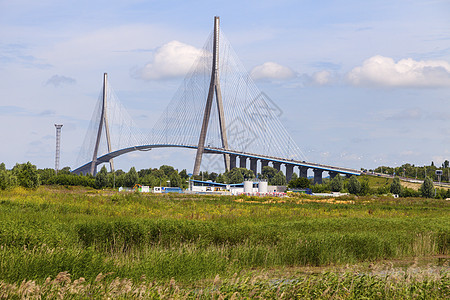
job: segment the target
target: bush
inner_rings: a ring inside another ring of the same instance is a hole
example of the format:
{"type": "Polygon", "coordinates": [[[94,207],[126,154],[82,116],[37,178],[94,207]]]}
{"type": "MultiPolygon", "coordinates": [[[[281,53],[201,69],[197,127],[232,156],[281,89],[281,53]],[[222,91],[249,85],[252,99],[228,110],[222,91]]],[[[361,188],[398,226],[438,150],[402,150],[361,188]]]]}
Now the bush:
{"type": "Polygon", "coordinates": [[[403,188],[402,190],[401,197],[420,197],[420,192],[409,188],[403,188]]]}
{"type": "Polygon", "coordinates": [[[311,189],[313,193],[320,193],[329,192],[330,190],[328,185],[326,184],[316,184],[312,186],[311,185],[311,189]]]}
{"type": "Polygon", "coordinates": [[[88,176],[72,174],[59,174],[47,180],[47,184],[52,185],[76,186],[95,187],[95,178],[88,176]]]}
{"type": "Polygon", "coordinates": [[[349,193],[354,194],[359,194],[361,190],[361,185],[356,176],[354,174],[349,180],[347,190],[348,188],[349,193]]]}

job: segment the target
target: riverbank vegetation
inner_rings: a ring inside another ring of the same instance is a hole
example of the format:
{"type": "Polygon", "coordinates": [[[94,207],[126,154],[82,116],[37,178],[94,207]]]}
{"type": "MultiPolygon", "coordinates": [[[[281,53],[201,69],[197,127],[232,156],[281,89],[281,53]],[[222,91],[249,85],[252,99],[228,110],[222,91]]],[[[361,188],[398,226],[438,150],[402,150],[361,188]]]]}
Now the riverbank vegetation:
{"type": "MultiPolygon", "coordinates": [[[[64,168],[57,173],[52,169],[38,169],[29,162],[22,164],[16,164],[12,169],[7,170],[4,163],[0,164],[0,190],[11,189],[18,186],[29,188],[36,188],[41,185],[74,186],[92,187],[98,189],[124,187],[133,187],[137,184],[151,186],[167,186],[187,188],[189,177],[186,170],[179,171],[170,166],[163,165],[159,168],[142,169],[138,171],[133,167],[127,172],[120,170],[109,173],[104,165],[95,176],[87,175],[78,175],[71,173],[68,167],[64,168]]],[[[400,181],[398,177],[391,178],[367,175],[355,176],[348,178],[339,175],[332,178],[324,178],[322,184],[313,184],[313,179],[300,178],[294,173],[289,183],[282,172],[268,166],[264,167],[257,178],[267,180],[270,185],[286,185],[290,188],[295,189],[311,188],[312,192],[319,193],[339,192],[362,196],[373,195],[397,195],[401,197],[419,197],[445,199],[450,197],[450,189],[442,187],[435,187],[433,181],[434,176],[430,169],[437,169],[433,164],[427,169],[431,177],[427,176],[422,184],[400,181]]],[[[197,176],[192,176],[191,179],[233,184],[242,182],[246,179],[252,179],[256,178],[252,171],[242,168],[236,168],[222,174],[203,172],[197,176]]]]}
{"type": "Polygon", "coordinates": [[[364,291],[376,293],[370,286],[388,286],[386,293],[394,286],[395,290],[407,292],[410,287],[427,288],[438,293],[448,285],[448,274],[440,273],[431,279],[411,279],[411,287],[380,276],[357,276],[341,273],[287,276],[283,270],[307,267],[321,267],[340,266],[406,258],[441,257],[448,260],[450,241],[450,202],[438,199],[346,196],[338,199],[308,198],[300,195],[284,198],[236,196],[203,196],[172,194],[162,195],[131,193],[118,193],[113,190],[98,190],[90,188],[42,186],[36,189],[15,188],[0,192],[0,278],[2,289],[13,290],[30,281],[45,291],[57,275],[70,277],[71,282],[60,278],[56,285],[73,286],[77,278],[77,286],[88,291],[95,289],[105,293],[110,290],[111,285],[127,285],[134,289],[143,284],[150,293],[162,290],[171,295],[177,285],[180,293],[197,293],[198,289],[190,288],[210,284],[217,275],[223,283],[202,291],[208,296],[217,291],[229,295],[248,295],[258,287],[259,295],[281,295],[274,278],[264,280],[254,279],[248,272],[274,270],[281,273],[278,278],[286,293],[327,293],[356,293],[354,283],[358,282],[364,291]],[[245,283],[233,285],[233,274],[238,274],[245,283]],[[109,274],[107,278],[97,279],[100,273],[109,274]]]}

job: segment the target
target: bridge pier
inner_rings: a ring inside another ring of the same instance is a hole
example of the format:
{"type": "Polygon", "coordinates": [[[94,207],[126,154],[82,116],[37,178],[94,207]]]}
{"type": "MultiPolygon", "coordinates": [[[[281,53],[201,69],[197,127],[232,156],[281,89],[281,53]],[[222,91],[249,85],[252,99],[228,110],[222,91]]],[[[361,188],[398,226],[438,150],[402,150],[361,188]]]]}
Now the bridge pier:
{"type": "Polygon", "coordinates": [[[338,174],[339,173],[335,172],[329,171],[328,174],[329,172],[330,179],[331,179],[335,178],[338,174]]]}
{"type": "Polygon", "coordinates": [[[257,173],[257,163],[258,159],[254,158],[250,158],[250,170],[253,171],[253,172],[256,177],[257,173]]]}
{"type": "Polygon", "coordinates": [[[307,174],[308,168],[306,167],[299,166],[299,177],[302,178],[307,178],[307,174]]]}
{"type": "Polygon", "coordinates": [[[246,163],[247,157],[243,156],[240,156],[240,163],[239,167],[242,168],[246,168],[246,163]]]}
{"type": "Polygon", "coordinates": [[[286,170],[286,180],[288,183],[291,179],[292,178],[294,165],[289,164],[285,164],[286,170]]]}
{"type": "Polygon", "coordinates": [[[314,174],[314,184],[322,184],[322,176],[323,170],[321,169],[315,169],[313,170],[314,174]]]}
{"type": "Polygon", "coordinates": [[[262,173],[262,169],[267,166],[268,166],[269,162],[268,160],[261,160],[261,171],[262,173]]]}
{"type": "Polygon", "coordinates": [[[237,155],[230,154],[229,157],[230,155],[230,170],[236,167],[236,161],[237,155]]]}
{"type": "Polygon", "coordinates": [[[274,168],[278,171],[280,171],[281,165],[281,163],[279,162],[272,162],[273,166],[273,168],[274,168]]]}

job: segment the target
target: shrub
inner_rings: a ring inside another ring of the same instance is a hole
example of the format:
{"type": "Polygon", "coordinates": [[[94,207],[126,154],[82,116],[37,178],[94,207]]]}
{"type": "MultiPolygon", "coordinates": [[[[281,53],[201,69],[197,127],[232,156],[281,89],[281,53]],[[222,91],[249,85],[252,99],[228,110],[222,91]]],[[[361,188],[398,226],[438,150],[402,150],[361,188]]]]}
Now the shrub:
{"type": "Polygon", "coordinates": [[[359,194],[361,190],[361,185],[356,176],[354,174],[349,180],[347,190],[348,188],[349,193],[354,194],[359,194]]]}

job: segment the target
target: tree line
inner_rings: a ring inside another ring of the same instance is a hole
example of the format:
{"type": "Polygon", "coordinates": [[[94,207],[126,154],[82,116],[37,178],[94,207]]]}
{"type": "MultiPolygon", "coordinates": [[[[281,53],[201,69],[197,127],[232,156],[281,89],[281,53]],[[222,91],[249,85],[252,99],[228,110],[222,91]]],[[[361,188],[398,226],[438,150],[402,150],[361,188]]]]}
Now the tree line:
{"type": "MultiPolygon", "coordinates": [[[[358,176],[352,176],[348,179],[344,179],[341,175],[337,175],[332,179],[324,178],[324,183],[313,185],[312,180],[305,178],[298,178],[291,180],[288,184],[288,188],[295,189],[303,189],[310,188],[315,193],[338,192],[343,192],[361,196],[372,195],[379,195],[392,194],[397,195],[400,197],[414,197],[437,198],[443,199],[450,198],[450,189],[435,188],[433,181],[430,177],[426,177],[420,188],[416,190],[402,186],[399,177],[394,177],[391,183],[376,187],[370,186],[370,177],[366,176],[356,177],[358,176]]],[[[386,179],[386,183],[390,180],[386,179]]]]}
{"type": "MultiPolygon", "coordinates": [[[[95,176],[88,175],[77,175],[70,172],[70,168],[66,167],[56,173],[54,169],[47,168],[39,169],[28,161],[27,163],[17,164],[10,170],[6,169],[5,164],[0,163],[0,189],[4,190],[18,186],[29,188],[37,188],[40,184],[47,185],[82,186],[96,188],[133,187],[137,184],[152,186],[166,186],[187,188],[190,177],[185,168],[180,171],[171,166],[163,165],[158,168],[142,169],[138,171],[132,166],[128,172],[121,170],[109,173],[104,165],[95,176]]],[[[346,192],[356,195],[381,195],[390,193],[405,197],[450,198],[450,190],[442,189],[435,189],[432,176],[434,163],[425,169],[428,173],[419,191],[401,186],[399,178],[395,177],[390,184],[371,188],[368,176],[357,177],[353,176],[345,180],[340,174],[331,179],[325,178],[323,184],[313,184],[313,179],[299,178],[295,172],[288,183],[284,174],[272,167],[266,165],[256,176],[252,171],[245,168],[236,168],[221,174],[213,172],[200,172],[200,175],[192,176],[191,179],[230,184],[242,183],[245,179],[260,179],[267,180],[269,185],[286,185],[292,189],[299,189],[311,188],[312,192],[318,193],[327,192],[346,192]]],[[[379,167],[389,172],[395,172],[396,168],[379,167]]],[[[442,166],[448,168],[448,160],[442,166]]],[[[374,172],[379,172],[377,167],[374,172]]]]}
{"type": "Polygon", "coordinates": [[[373,169],[368,170],[362,169],[364,171],[380,173],[396,176],[418,179],[423,180],[427,177],[430,177],[433,181],[437,181],[440,179],[436,173],[437,169],[442,171],[441,179],[440,177],[441,182],[450,182],[450,162],[446,159],[440,166],[436,166],[432,160],[431,164],[428,166],[419,166],[412,164],[406,163],[398,167],[380,166],[372,170],[373,169]]]}
{"type": "MultiPolygon", "coordinates": [[[[186,169],[179,171],[171,166],[163,165],[158,168],[153,168],[143,169],[136,171],[135,167],[131,167],[129,171],[117,170],[113,172],[108,171],[104,165],[94,177],[89,174],[83,175],[72,174],[69,167],[65,167],[56,173],[54,169],[49,168],[39,169],[34,165],[29,162],[21,164],[16,164],[12,169],[7,170],[4,163],[0,163],[0,189],[4,190],[10,188],[21,186],[27,188],[37,188],[40,184],[47,185],[82,186],[96,188],[133,187],[137,184],[151,186],[166,186],[186,188],[188,187],[189,176],[186,169]]],[[[241,183],[246,179],[253,179],[256,177],[252,171],[244,168],[235,168],[230,171],[220,174],[213,172],[200,172],[200,175],[192,176],[192,179],[208,181],[212,181],[229,184],[241,183]]],[[[272,185],[287,185],[286,178],[282,172],[268,166],[263,168],[262,172],[258,174],[258,178],[265,179],[272,185]]]]}

